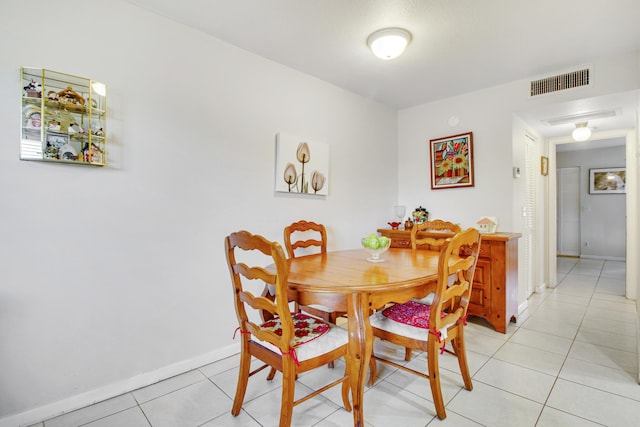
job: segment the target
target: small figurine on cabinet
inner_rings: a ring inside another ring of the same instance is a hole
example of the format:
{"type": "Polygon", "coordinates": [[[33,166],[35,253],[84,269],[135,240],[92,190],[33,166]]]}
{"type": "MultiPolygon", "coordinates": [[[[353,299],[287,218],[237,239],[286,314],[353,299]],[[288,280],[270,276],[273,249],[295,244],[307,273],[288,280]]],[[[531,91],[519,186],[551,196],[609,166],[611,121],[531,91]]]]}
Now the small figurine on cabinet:
{"type": "Polygon", "coordinates": [[[482,217],[477,223],[479,232],[485,234],[491,234],[495,233],[498,225],[498,221],[496,217],[482,217]]]}
{"type": "Polygon", "coordinates": [[[421,206],[420,207],[415,209],[412,214],[414,221],[415,224],[420,224],[424,222],[428,221],[429,213],[426,209],[421,206]]]}
{"type": "Polygon", "coordinates": [[[413,228],[414,224],[414,223],[411,218],[412,217],[408,217],[404,224],[404,228],[405,230],[409,230],[413,228]]]}
{"type": "Polygon", "coordinates": [[[392,229],[397,230],[401,224],[401,222],[388,222],[388,225],[390,225],[392,229]]]}

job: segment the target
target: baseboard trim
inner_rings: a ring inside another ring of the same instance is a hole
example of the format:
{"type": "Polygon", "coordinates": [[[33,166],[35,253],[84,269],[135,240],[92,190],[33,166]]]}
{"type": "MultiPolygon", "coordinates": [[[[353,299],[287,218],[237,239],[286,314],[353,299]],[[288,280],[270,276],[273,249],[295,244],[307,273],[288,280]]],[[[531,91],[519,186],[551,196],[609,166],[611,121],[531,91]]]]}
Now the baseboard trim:
{"type": "Polygon", "coordinates": [[[49,404],[20,413],[8,416],[0,419],[0,427],[28,426],[82,408],[156,383],[163,380],[189,371],[239,353],[241,348],[239,342],[188,360],[183,361],[146,373],[100,388],[49,404]]]}
{"type": "Polygon", "coordinates": [[[528,300],[526,300],[518,306],[518,315],[519,315],[525,311],[528,307],[528,300]]]}
{"type": "Polygon", "coordinates": [[[600,260],[617,261],[626,262],[626,258],[624,257],[616,257],[606,256],[586,255],[581,255],[580,258],[583,259],[591,259],[600,260]]]}

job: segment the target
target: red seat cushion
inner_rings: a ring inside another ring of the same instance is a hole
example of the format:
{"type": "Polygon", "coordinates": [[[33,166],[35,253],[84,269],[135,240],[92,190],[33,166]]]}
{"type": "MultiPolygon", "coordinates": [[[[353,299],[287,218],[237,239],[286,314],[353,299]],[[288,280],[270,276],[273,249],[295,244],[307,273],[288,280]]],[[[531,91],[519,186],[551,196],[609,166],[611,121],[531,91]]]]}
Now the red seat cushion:
{"type": "MultiPolygon", "coordinates": [[[[304,344],[320,337],[330,330],[331,326],[320,319],[301,313],[292,313],[295,337],[293,346],[296,347],[304,344]]],[[[282,334],[282,330],[280,318],[277,317],[270,320],[261,325],[261,329],[270,330],[281,337],[282,334]]]]}
{"type": "MultiPolygon", "coordinates": [[[[413,301],[409,301],[402,304],[395,304],[383,310],[382,314],[386,317],[397,322],[416,327],[425,329],[429,329],[430,321],[430,306],[413,301]]],[[[442,313],[443,317],[446,313],[442,313]]]]}

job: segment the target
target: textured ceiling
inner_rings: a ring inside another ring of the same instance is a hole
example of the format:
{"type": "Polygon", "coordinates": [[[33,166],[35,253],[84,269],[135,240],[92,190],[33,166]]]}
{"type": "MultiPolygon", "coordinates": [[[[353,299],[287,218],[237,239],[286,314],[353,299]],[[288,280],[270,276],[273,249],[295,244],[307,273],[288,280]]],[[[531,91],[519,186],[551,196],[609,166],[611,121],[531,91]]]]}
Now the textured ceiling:
{"type": "MultiPolygon", "coordinates": [[[[197,29],[236,46],[394,108],[400,109],[516,80],[548,76],[584,65],[596,59],[640,50],[640,0],[314,0],[127,0],[131,3],[197,29]],[[395,60],[383,61],[373,56],[366,44],[367,37],[376,29],[401,26],[412,32],[413,40],[405,53],[395,60]]],[[[553,137],[554,129],[541,129],[553,137]]]]}

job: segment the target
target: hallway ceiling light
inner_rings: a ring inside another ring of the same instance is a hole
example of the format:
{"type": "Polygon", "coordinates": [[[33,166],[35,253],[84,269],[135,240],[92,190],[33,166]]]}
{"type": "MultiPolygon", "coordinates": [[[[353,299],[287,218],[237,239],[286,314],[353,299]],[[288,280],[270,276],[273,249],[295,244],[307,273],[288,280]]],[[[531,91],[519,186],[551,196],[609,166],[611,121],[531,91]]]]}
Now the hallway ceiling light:
{"type": "Polygon", "coordinates": [[[576,129],[573,130],[572,134],[572,138],[576,141],[584,141],[588,139],[591,135],[591,131],[588,127],[588,122],[583,122],[581,123],[576,123],[576,129]]]}
{"type": "Polygon", "coordinates": [[[401,28],[387,28],[376,31],[367,38],[367,44],[376,56],[384,60],[387,60],[395,58],[402,54],[405,49],[411,41],[412,37],[410,32],[401,28]]]}

